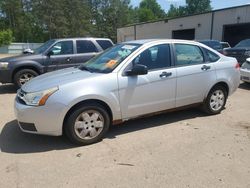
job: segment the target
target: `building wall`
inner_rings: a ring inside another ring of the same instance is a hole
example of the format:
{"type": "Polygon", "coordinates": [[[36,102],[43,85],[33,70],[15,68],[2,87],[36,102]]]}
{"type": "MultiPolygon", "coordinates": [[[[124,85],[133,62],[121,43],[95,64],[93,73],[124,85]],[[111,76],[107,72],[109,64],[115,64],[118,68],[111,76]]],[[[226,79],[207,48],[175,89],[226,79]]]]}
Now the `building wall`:
{"type": "Polygon", "coordinates": [[[219,40],[223,40],[223,26],[226,25],[244,23],[250,23],[250,6],[246,6],[244,7],[243,7],[231,9],[215,12],[214,17],[214,22],[213,35],[213,39],[219,40]]]}
{"type": "Polygon", "coordinates": [[[172,33],[174,30],[195,29],[195,40],[206,39],[210,39],[211,35],[211,30],[213,27],[212,35],[212,39],[222,40],[223,34],[223,26],[229,24],[246,23],[250,22],[250,5],[245,6],[239,7],[217,11],[212,12],[204,14],[197,15],[177,18],[166,21],[151,22],[123,28],[119,28],[117,31],[117,38],[118,42],[120,42],[128,40],[154,38],[172,38],[172,33]],[[212,19],[214,13],[214,23],[212,28],[212,19]]]}

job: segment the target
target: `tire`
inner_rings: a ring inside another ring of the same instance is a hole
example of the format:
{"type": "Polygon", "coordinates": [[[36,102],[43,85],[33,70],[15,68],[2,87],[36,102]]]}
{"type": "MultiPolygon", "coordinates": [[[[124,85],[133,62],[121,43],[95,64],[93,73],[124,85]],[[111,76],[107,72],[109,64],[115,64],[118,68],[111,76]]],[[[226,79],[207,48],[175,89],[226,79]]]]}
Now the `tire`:
{"type": "Polygon", "coordinates": [[[28,81],[33,78],[39,75],[37,72],[31,69],[21,69],[23,70],[18,70],[20,71],[16,72],[13,78],[14,84],[15,84],[17,88],[19,88],[28,81]]]}
{"type": "Polygon", "coordinates": [[[97,103],[88,103],[79,107],[70,113],[65,122],[64,127],[64,131],[65,135],[69,138],[72,143],[79,145],[87,145],[95,143],[101,141],[105,134],[108,130],[110,125],[110,117],[108,113],[103,106],[102,106],[97,103]]]}
{"type": "Polygon", "coordinates": [[[218,85],[218,86],[213,87],[210,91],[206,99],[203,104],[203,112],[204,110],[207,114],[212,115],[219,114],[224,108],[225,107],[228,95],[226,88],[222,86],[218,85]]]}

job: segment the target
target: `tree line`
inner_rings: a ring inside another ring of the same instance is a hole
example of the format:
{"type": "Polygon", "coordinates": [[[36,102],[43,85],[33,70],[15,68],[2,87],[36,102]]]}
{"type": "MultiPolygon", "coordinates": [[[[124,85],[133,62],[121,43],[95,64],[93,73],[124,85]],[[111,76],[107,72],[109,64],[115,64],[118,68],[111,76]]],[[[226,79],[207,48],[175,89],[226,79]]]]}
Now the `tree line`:
{"type": "Polygon", "coordinates": [[[169,11],[165,12],[157,2],[156,0],[142,0],[138,7],[132,7],[130,0],[0,0],[0,43],[3,41],[6,45],[6,40],[2,40],[1,40],[1,36],[6,36],[7,40],[11,39],[18,42],[43,42],[52,38],[77,37],[106,37],[110,38],[114,41],[116,41],[116,34],[117,28],[136,23],[168,18],[203,12],[211,10],[210,0],[186,0],[186,5],[177,7],[171,4],[169,11]]]}

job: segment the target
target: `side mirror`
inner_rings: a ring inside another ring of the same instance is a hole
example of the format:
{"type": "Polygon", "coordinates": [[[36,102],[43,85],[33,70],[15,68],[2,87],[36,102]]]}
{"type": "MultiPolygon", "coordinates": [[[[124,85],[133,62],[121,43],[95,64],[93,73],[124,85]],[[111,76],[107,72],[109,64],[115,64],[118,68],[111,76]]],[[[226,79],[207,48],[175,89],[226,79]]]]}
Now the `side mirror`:
{"type": "Polygon", "coordinates": [[[52,55],[54,55],[53,51],[49,51],[47,54],[48,58],[49,57],[52,55]]]}
{"type": "Polygon", "coordinates": [[[133,76],[142,75],[146,75],[148,72],[148,70],[146,66],[144,65],[139,64],[135,64],[132,68],[131,70],[128,70],[124,73],[128,76],[133,76]]]}

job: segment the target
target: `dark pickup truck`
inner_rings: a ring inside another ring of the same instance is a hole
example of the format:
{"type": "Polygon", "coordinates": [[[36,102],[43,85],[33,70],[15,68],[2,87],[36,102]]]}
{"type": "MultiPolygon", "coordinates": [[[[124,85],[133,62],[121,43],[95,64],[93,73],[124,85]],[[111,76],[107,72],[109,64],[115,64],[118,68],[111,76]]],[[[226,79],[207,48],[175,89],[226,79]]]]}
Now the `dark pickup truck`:
{"type": "Polygon", "coordinates": [[[23,54],[18,56],[14,56],[6,58],[0,59],[0,83],[14,83],[18,87],[19,87],[34,77],[44,73],[56,70],[74,66],[78,65],[87,61],[101,52],[110,47],[114,45],[110,39],[102,38],[66,38],[64,39],[53,39],[48,41],[38,48],[31,54],[23,54]]]}
{"type": "Polygon", "coordinates": [[[247,39],[240,41],[235,47],[228,49],[225,50],[224,53],[224,54],[228,56],[235,57],[238,61],[241,66],[245,61],[246,63],[246,59],[250,57],[250,39],[247,39]]]}

